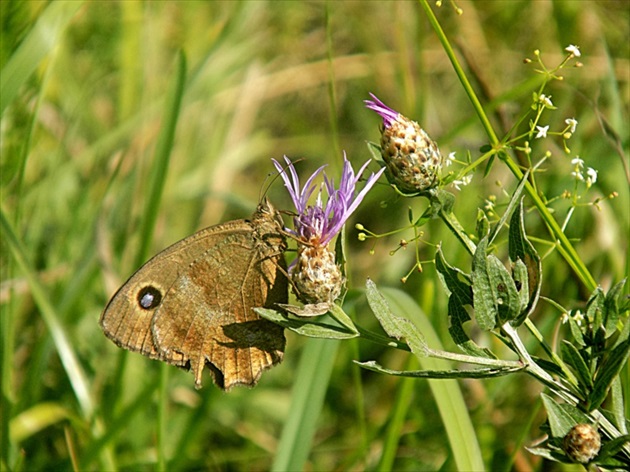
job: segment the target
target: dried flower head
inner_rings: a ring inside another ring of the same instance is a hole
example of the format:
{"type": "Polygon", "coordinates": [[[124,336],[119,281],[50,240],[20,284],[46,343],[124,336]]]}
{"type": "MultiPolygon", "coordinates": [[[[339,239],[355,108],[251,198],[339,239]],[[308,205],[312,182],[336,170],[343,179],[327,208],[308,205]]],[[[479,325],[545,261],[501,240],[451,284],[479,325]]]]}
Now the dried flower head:
{"type": "Polygon", "coordinates": [[[601,446],[601,438],[596,428],[591,424],[575,424],[563,439],[563,449],[569,458],[574,461],[584,464],[591,462],[596,457],[600,450],[601,446]]]}
{"type": "Polygon", "coordinates": [[[423,192],[437,185],[439,176],[443,163],[438,146],[418,124],[387,106],[374,95],[369,93],[373,100],[365,100],[366,107],[378,113],[383,119],[383,126],[381,136],[381,153],[387,169],[388,180],[402,192],[411,193],[423,192]]]}
{"type": "Polygon", "coordinates": [[[286,169],[273,158],[274,165],[282,177],[292,199],[297,213],[294,219],[294,230],[288,230],[298,240],[298,256],[289,269],[290,276],[299,299],[307,304],[332,303],[340,294],[345,281],[340,268],[335,261],[335,254],[327,247],[333,238],[338,234],[349,217],[353,213],[384,170],[371,174],[362,190],[357,195],[356,186],[369,161],[364,164],[356,175],[344,152],[344,165],[339,187],[335,188],[334,182],[323,173],[324,166],[317,169],[308,179],[302,188],[298,176],[292,161],[285,155],[286,169]],[[314,205],[308,203],[317,187],[313,180],[322,172],[324,181],[320,186],[314,205]],[[325,193],[325,202],[322,194],[325,193]]]}

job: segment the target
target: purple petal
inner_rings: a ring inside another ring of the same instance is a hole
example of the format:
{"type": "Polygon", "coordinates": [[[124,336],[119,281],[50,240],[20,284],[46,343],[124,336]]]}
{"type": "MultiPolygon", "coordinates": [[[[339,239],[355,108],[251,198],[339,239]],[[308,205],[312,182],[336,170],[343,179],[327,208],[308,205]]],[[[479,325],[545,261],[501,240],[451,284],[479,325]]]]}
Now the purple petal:
{"type": "Polygon", "coordinates": [[[377,98],[374,94],[370,93],[370,95],[374,101],[364,100],[365,106],[370,109],[378,113],[382,117],[385,128],[388,128],[398,119],[399,113],[394,110],[386,105],[377,98]]]}

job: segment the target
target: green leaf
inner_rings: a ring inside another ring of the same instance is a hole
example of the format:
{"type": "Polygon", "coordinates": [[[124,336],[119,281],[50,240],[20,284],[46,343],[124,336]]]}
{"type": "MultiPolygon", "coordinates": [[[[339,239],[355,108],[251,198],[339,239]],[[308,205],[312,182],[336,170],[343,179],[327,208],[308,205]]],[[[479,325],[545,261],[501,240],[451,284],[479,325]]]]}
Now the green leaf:
{"type": "Polygon", "coordinates": [[[51,2],[39,17],[35,25],[27,35],[2,69],[0,76],[0,116],[4,113],[7,106],[14,100],[23,84],[27,82],[45,57],[49,54],[51,50],[59,45],[60,38],[69,22],[85,2],[77,0],[78,1],[67,1],[51,2]]]}
{"type": "Polygon", "coordinates": [[[474,379],[497,377],[507,375],[516,372],[525,368],[525,366],[519,367],[493,367],[464,370],[456,369],[440,371],[441,370],[425,370],[401,371],[384,368],[374,361],[360,362],[354,361],[356,364],[365,369],[380,373],[394,376],[433,379],[452,379],[461,378],[474,379]]]}
{"type": "Polygon", "coordinates": [[[384,163],[382,157],[382,153],[380,145],[377,144],[373,142],[368,141],[366,143],[369,151],[372,156],[372,158],[376,161],[381,165],[384,166],[384,163]]]}
{"type": "Polygon", "coordinates": [[[553,438],[563,438],[574,425],[581,423],[591,423],[589,417],[572,405],[566,404],[559,404],[551,397],[543,393],[540,394],[548,416],[548,420],[553,438]]]}
{"type": "Polygon", "coordinates": [[[369,305],[385,331],[388,335],[397,339],[404,339],[412,351],[416,356],[423,357],[427,357],[427,346],[424,338],[415,325],[408,319],[398,316],[393,313],[384,297],[378,290],[374,282],[368,279],[366,283],[366,294],[369,305]]]}
{"type": "Polygon", "coordinates": [[[521,314],[527,310],[530,295],[529,292],[529,285],[527,268],[521,259],[517,259],[513,266],[512,273],[512,277],[516,285],[519,295],[519,314],[521,314]]]}
{"type": "MultiPolygon", "coordinates": [[[[496,237],[507,221],[513,214],[519,203],[521,196],[529,175],[529,171],[527,171],[521,179],[517,187],[511,197],[507,207],[500,219],[493,227],[488,237],[488,243],[492,244],[496,237]]],[[[522,198],[520,201],[521,212],[522,210],[522,198]]]]}
{"type": "Polygon", "coordinates": [[[550,449],[542,447],[534,447],[536,448],[525,447],[526,450],[532,454],[537,456],[542,457],[548,460],[556,462],[566,462],[566,456],[550,449]]]}
{"type": "Polygon", "coordinates": [[[351,319],[339,305],[333,303],[330,308],[329,312],[330,316],[338,322],[343,326],[350,332],[354,333],[358,335],[359,334],[358,330],[351,319]]]}
{"type": "Polygon", "coordinates": [[[595,376],[595,380],[593,389],[590,394],[588,404],[590,412],[599,407],[605,399],[613,381],[619,374],[624,365],[628,362],[628,355],[630,351],[630,339],[618,345],[609,352],[605,357],[595,376]]]}
{"type": "Polygon", "coordinates": [[[591,390],[593,386],[593,382],[591,373],[583,358],[575,346],[571,343],[565,340],[563,340],[561,347],[562,358],[565,363],[572,367],[578,379],[579,384],[582,388],[582,391],[587,392],[591,390]]]}
{"type": "Polygon", "coordinates": [[[619,317],[619,297],[627,279],[624,279],[611,288],[606,295],[603,308],[604,310],[604,323],[606,331],[606,336],[608,337],[617,331],[617,324],[619,317]]]}
{"type": "Polygon", "coordinates": [[[464,353],[475,356],[495,359],[497,358],[489,349],[481,347],[471,340],[462,327],[465,322],[470,321],[470,317],[465,309],[455,297],[449,297],[448,307],[449,325],[448,330],[453,340],[464,353]]]}
{"type": "Polygon", "coordinates": [[[449,296],[453,296],[462,306],[468,305],[472,307],[473,303],[472,281],[471,276],[456,268],[448,264],[443,255],[441,246],[436,253],[435,263],[439,278],[444,288],[449,296]]]}
{"type": "MultiPolygon", "coordinates": [[[[596,459],[596,463],[600,466],[604,466],[609,458],[621,451],[630,441],[630,435],[626,434],[602,443],[602,447],[596,459]]],[[[619,470],[623,470],[619,467],[624,465],[618,461],[610,462],[611,468],[619,468],[619,470]]],[[[625,466],[627,467],[628,463],[626,461],[625,466]]]]}
{"type": "Polygon", "coordinates": [[[505,322],[514,320],[519,314],[520,302],[520,297],[513,279],[511,275],[501,261],[491,253],[488,257],[488,267],[495,306],[499,315],[500,325],[505,322]]]}
{"type": "Polygon", "coordinates": [[[625,407],[624,396],[621,378],[618,376],[613,379],[611,388],[612,410],[614,417],[614,422],[621,433],[628,434],[625,415],[625,407]]]}
{"type": "Polygon", "coordinates": [[[480,240],[489,235],[489,222],[487,217],[484,211],[478,208],[477,214],[476,231],[477,238],[480,240]]]}
{"type": "Polygon", "coordinates": [[[278,445],[275,458],[271,467],[271,471],[304,470],[312,445],[314,435],[320,422],[324,401],[329,385],[336,354],[339,346],[338,342],[319,339],[309,339],[305,345],[300,360],[291,396],[291,403],[278,445]]]}
{"type": "Polygon", "coordinates": [[[605,296],[601,287],[597,287],[593,292],[587,302],[586,315],[585,315],[591,329],[593,336],[592,344],[599,345],[603,345],[605,338],[605,333],[603,315],[605,296]]]}
{"type": "Polygon", "coordinates": [[[532,312],[536,306],[539,298],[542,279],[542,267],[540,258],[534,247],[528,239],[525,232],[524,225],[524,215],[523,200],[521,200],[517,211],[514,212],[510,223],[509,238],[509,256],[511,261],[516,264],[520,259],[527,269],[527,277],[528,303],[513,323],[515,326],[519,326],[532,312]]]}
{"type": "Polygon", "coordinates": [[[482,330],[487,331],[494,329],[497,324],[498,312],[494,292],[493,283],[488,265],[488,258],[486,253],[488,242],[488,238],[483,238],[478,245],[473,257],[472,272],[472,281],[473,303],[475,312],[475,316],[477,323],[482,330]]]}
{"type": "MultiPolygon", "coordinates": [[[[484,468],[476,435],[471,422],[469,413],[462,396],[460,386],[456,380],[450,379],[437,380],[427,379],[428,383],[435,401],[448,437],[452,454],[458,470],[483,470],[484,468]]],[[[415,301],[408,294],[396,289],[383,288],[382,292],[390,307],[394,308],[399,313],[404,313],[424,334],[432,346],[438,350],[443,349],[440,339],[432,326],[430,321],[415,301]]],[[[451,365],[443,360],[430,357],[418,358],[421,368],[429,370],[447,370],[451,365]]]]}
{"type": "Polygon", "coordinates": [[[166,98],[163,119],[155,149],[155,153],[152,167],[140,232],[140,240],[139,249],[136,254],[135,266],[140,266],[147,258],[147,253],[150,249],[159,209],[168,171],[172,148],[184,91],[186,76],[186,57],[181,51],[177,58],[175,71],[166,98]]]}
{"type": "Polygon", "coordinates": [[[586,347],[586,344],[583,333],[581,328],[572,316],[569,316],[569,319],[568,319],[570,330],[575,342],[581,347],[586,347]]]}
{"type": "Polygon", "coordinates": [[[264,308],[254,308],[254,311],[262,317],[296,333],[308,337],[330,339],[349,339],[359,336],[358,332],[352,332],[343,327],[336,326],[321,322],[315,322],[309,319],[291,319],[283,313],[272,309],[264,308]]]}

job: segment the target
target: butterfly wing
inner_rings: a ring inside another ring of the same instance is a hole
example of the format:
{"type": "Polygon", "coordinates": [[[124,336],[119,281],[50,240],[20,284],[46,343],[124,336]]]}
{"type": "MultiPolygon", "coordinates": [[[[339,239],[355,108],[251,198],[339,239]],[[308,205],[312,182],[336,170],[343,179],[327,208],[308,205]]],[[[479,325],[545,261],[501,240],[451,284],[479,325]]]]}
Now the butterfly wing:
{"type": "Polygon", "coordinates": [[[204,365],[208,365],[218,386],[227,389],[236,384],[255,385],[263,370],[281,361],[285,342],[282,328],[258,317],[252,308],[286,302],[288,298],[288,283],[285,276],[286,268],[283,255],[284,241],[281,236],[273,236],[279,241],[272,245],[260,238],[249,221],[237,220],[204,229],[174,244],[158,254],[142,266],[114,295],[101,316],[100,324],[105,334],[119,346],[168,363],[193,370],[197,387],[201,386],[201,375],[204,365]]]}
{"type": "Polygon", "coordinates": [[[153,319],[152,328],[155,344],[170,358],[181,359],[189,365],[194,375],[197,388],[201,385],[201,376],[204,366],[208,366],[217,385],[227,390],[236,385],[255,386],[263,371],[280,362],[284,351],[285,340],[282,327],[261,318],[253,311],[253,307],[269,307],[288,298],[288,283],[283,272],[284,258],[277,248],[257,238],[256,234],[251,228],[240,232],[227,235],[207,249],[203,257],[195,260],[177,280],[153,319]],[[177,310],[182,306],[189,306],[187,310],[177,310]]]}
{"type": "Polygon", "coordinates": [[[243,220],[228,223],[221,229],[217,226],[206,228],[172,245],[155,256],[138,269],[111,299],[101,316],[99,323],[107,337],[119,346],[155,359],[159,359],[180,366],[185,363],[182,359],[165,357],[164,353],[160,352],[154,343],[151,328],[151,320],[163,301],[167,296],[176,281],[191,263],[203,256],[207,249],[225,234],[242,231],[243,220]],[[153,301],[145,299],[145,306],[141,305],[143,296],[153,293],[153,301]]]}

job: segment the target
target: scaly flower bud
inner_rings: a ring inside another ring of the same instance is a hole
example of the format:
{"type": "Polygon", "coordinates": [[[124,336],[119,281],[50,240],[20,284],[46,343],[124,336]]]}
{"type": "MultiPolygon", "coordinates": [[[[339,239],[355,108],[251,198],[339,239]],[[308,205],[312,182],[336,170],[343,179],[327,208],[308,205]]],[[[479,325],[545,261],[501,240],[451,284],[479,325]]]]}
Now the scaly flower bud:
{"type": "Polygon", "coordinates": [[[388,180],[402,192],[415,193],[423,192],[437,185],[443,162],[438,146],[418,124],[385,105],[375,95],[370,93],[373,100],[365,100],[366,107],[378,113],[383,119],[383,127],[381,137],[381,153],[387,169],[388,180]]]}
{"type": "Polygon", "coordinates": [[[599,452],[601,447],[601,438],[596,428],[589,424],[577,424],[571,429],[563,439],[563,448],[568,457],[573,461],[585,464],[593,460],[599,452]]]}
{"type": "Polygon", "coordinates": [[[309,200],[317,186],[312,182],[323,170],[324,166],[320,167],[309,177],[304,186],[300,185],[299,178],[292,162],[285,156],[286,170],[273,158],[274,165],[282,177],[295,206],[297,213],[294,219],[294,230],[289,230],[295,237],[298,242],[298,256],[288,270],[298,298],[303,302],[310,305],[323,304],[329,306],[340,296],[345,282],[341,269],[335,262],[335,254],[327,247],[333,238],[339,233],[347,220],[383,172],[384,168],[369,176],[361,191],[357,192],[356,186],[369,161],[364,164],[356,174],[344,154],[344,164],[339,186],[335,186],[333,181],[323,174],[324,182],[320,187],[314,204],[309,204],[309,200]]]}
{"type": "Polygon", "coordinates": [[[342,274],[340,268],[335,261],[335,254],[325,246],[299,244],[296,263],[291,272],[292,280],[298,292],[300,300],[307,304],[325,303],[331,305],[340,295],[346,279],[342,274]]]}

